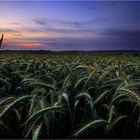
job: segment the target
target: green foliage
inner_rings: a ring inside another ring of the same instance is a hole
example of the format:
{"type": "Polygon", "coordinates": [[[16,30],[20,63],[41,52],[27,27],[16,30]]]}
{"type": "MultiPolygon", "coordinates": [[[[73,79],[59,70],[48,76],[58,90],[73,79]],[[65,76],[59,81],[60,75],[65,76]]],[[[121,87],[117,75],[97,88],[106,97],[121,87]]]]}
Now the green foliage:
{"type": "Polygon", "coordinates": [[[140,70],[140,55],[135,55],[135,53],[113,53],[105,53],[71,52],[48,53],[40,52],[4,52],[0,51],[0,57],[1,61],[0,66],[0,138],[31,138],[34,140],[40,139],[73,138],[140,138],[140,70]]]}
{"type": "Polygon", "coordinates": [[[74,134],[75,137],[79,137],[84,133],[88,133],[86,132],[93,130],[91,131],[95,131],[97,128],[105,126],[109,123],[105,120],[96,120],[94,121],[89,123],[84,126],[74,134]]]}
{"type": "Polygon", "coordinates": [[[59,111],[63,108],[58,106],[53,106],[51,107],[45,108],[41,110],[40,110],[34,114],[30,116],[28,120],[26,121],[25,125],[29,125],[28,124],[33,122],[35,120],[40,117],[45,113],[51,113],[57,111],[59,111]]]}

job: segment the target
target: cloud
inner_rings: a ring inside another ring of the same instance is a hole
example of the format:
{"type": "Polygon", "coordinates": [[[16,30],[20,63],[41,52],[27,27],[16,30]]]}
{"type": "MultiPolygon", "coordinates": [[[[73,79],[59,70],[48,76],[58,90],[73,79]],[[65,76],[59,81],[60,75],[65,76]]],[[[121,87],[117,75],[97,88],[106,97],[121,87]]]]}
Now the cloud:
{"type": "Polygon", "coordinates": [[[140,37],[140,30],[131,30],[117,29],[105,29],[107,30],[103,30],[105,31],[101,33],[107,35],[119,36],[132,37],[140,37]]]}
{"type": "Polygon", "coordinates": [[[81,26],[85,26],[90,23],[91,24],[95,23],[96,22],[101,22],[110,20],[110,17],[106,17],[102,18],[104,17],[100,18],[99,17],[89,20],[81,22],[83,21],[68,21],[55,19],[51,19],[39,18],[33,19],[32,21],[37,24],[42,25],[50,25],[50,23],[53,27],[54,26],[58,25],[58,27],[61,26],[59,27],[64,26],[70,27],[73,28],[71,27],[79,28],[81,26]]]}
{"type": "MultiPolygon", "coordinates": [[[[64,37],[60,38],[49,38],[45,40],[45,37],[44,40],[38,40],[38,41],[46,43],[48,46],[52,46],[49,48],[53,48],[57,50],[62,49],[67,50],[77,50],[81,49],[86,50],[107,50],[105,49],[112,50],[116,50],[114,49],[121,50],[125,49],[128,50],[140,50],[140,41],[139,37],[140,35],[140,31],[134,31],[119,29],[121,30],[113,29],[107,29],[98,31],[99,37],[93,38],[94,37],[76,38],[71,37],[67,38],[64,37]]],[[[93,32],[92,30],[91,32],[93,32]]]]}
{"type": "Polygon", "coordinates": [[[5,33],[18,33],[20,31],[17,30],[5,28],[1,29],[0,28],[0,32],[5,33]]]}
{"type": "Polygon", "coordinates": [[[51,23],[55,23],[56,24],[65,26],[73,28],[79,28],[79,26],[84,22],[75,21],[71,21],[57,20],[51,20],[51,23]]]}
{"type": "Polygon", "coordinates": [[[43,25],[43,26],[47,24],[46,19],[42,18],[38,19],[33,19],[32,21],[39,25],[43,25]]]}
{"type": "Polygon", "coordinates": [[[13,33],[12,35],[15,37],[19,37],[20,35],[20,37],[24,35],[20,33],[13,33]]]}
{"type": "Polygon", "coordinates": [[[140,47],[140,40],[139,38],[140,34],[140,30],[134,30],[132,27],[131,30],[127,29],[123,29],[114,27],[106,28],[96,28],[92,25],[96,22],[98,23],[102,23],[106,22],[108,18],[98,18],[90,20],[83,22],[73,21],[68,21],[49,19],[40,18],[38,19],[32,19],[33,24],[21,27],[17,30],[6,28],[8,29],[0,29],[0,32],[12,33],[13,38],[8,43],[4,42],[5,48],[10,47],[16,47],[24,49],[28,48],[57,50],[88,50],[121,49],[139,49],[140,51],[139,45],[140,47]],[[17,38],[20,37],[23,36],[23,38],[17,38]],[[93,26],[88,26],[91,25],[93,26]]]}
{"type": "Polygon", "coordinates": [[[39,18],[35,18],[37,19],[32,19],[32,23],[33,22],[38,25],[41,26],[45,26],[51,28],[58,28],[71,29],[75,29],[79,28],[79,27],[81,24],[81,22],[75,21],[67,21],[63,20],[51,19],[39,18]]]}
{"type": "Polygon", "coordinates": [[[13,22],[9,24],[16,25],[22,25],[22,24],[17,22],[13,22]]]}
{"type": "Polygon", "coordinates": [[[122,50],[120,49],[125,50],[123,49],[130,50],[140,50],[139,45],[140,47],[140,41],[139,43],[132,40],[123,39],[117,38],[113,38],[109,36],[102,36],[102,37],[94,39],[88,38],[82,38],[84,39],[76,38],[37,38],[39,39],[31,38],[26,40],[26,42],[24,39],[24,42],[12,42],[4,43],[5,48],[13,48],[18,47],[18,49],[30,49],[47,50],[122,50]]]}
{"type": "Polygon", "coordinates": [[[131,30],[115,29],[109,29],[100,33],[103,34],[106,39],[107,37],[111,39],[113,38],[117,40],[118,43],[117,44],[119,43],[124,45],[125,46],[130,46],[134,47],[137,46],[137,48],[140,47],[140,30],[131,30]]]}

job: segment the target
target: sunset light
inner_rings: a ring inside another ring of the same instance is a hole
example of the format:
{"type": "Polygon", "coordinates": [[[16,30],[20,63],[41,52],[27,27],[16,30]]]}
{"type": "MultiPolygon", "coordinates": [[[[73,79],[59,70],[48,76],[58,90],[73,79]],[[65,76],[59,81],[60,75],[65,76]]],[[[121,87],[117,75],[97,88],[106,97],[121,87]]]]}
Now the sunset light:
{"type": "Polygon", "coordinates": [[[5,35],[2,49],[27,49],[25,48],[39,49],[66,50],[82,50],[80,49],[89,50],[110,50],[119,49],[130,50],[132,49],[139,50],[140,40],[138,36],[140,36],[140,31],[139,27],[140,23],[140,2],[134,2],[108,1],[109,2],[85,1],[80,2],[68,1],[70,2],[64,1],[59,2],[51,1],[13,1],[0,1],[0,8],[2,12],[0,15],[0,33],[5,35]]]}

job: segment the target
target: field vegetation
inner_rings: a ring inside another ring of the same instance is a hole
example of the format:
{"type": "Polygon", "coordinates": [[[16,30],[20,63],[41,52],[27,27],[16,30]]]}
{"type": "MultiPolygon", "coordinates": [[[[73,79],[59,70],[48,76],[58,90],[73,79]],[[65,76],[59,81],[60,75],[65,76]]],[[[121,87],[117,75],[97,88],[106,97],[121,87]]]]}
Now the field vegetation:
{"type": "Polygon", "coordinates": [[[90,138],[140,138],[140,53],[136,52],[58,52],[15,52],[1,51],[0,54],[0,138],[19,138],[17,139],[31,138],[35,140],[40,139],[58,139],[69,138],[73,139],[90,138]]]}

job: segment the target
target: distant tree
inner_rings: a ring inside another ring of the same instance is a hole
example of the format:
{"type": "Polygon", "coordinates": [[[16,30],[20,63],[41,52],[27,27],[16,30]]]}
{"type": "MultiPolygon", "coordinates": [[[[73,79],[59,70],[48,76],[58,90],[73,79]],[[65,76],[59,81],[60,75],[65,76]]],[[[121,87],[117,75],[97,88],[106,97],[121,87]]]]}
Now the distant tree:
{"type": "Polygon", "coordinates": [[[1,50],[2,43],[4,36],[4,34],[2,34],[0,41],[0,48],[1,50]]]}

